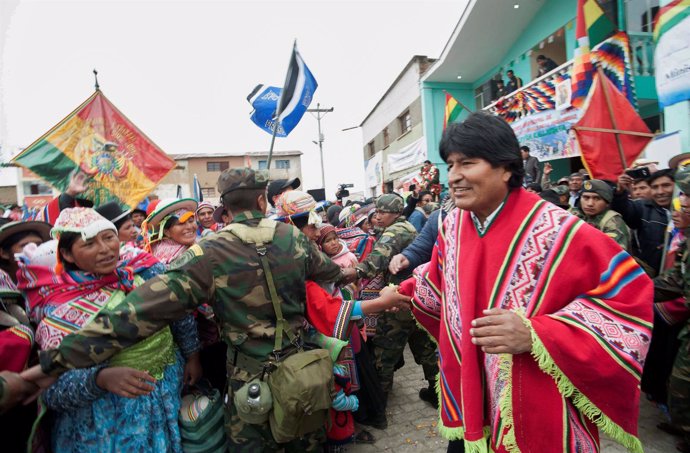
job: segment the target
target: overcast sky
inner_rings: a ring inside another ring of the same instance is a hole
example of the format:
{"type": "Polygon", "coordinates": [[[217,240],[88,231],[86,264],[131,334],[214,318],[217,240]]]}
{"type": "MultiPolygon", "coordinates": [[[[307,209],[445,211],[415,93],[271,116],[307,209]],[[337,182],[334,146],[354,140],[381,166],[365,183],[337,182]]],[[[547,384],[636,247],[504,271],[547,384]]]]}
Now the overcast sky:
{"type": "MultiPolygon", "coordinates": [[[[337,183],[354,183],[361,191],[363,184],[362,137],[359,129],[342,132],[344,128],[359,125],[414,54],[439,57],[456,24],[467,1],[392,1],[229,1],[54,1],[0,0],[0,146],[13,151],[32,143],[93,93],[93,69],[97,67],[102,92],[167,153],[267,151],[271,137],[248,120],[251,109],[245,98],[258,83],[282,86],[294,38],[319,85],[312,104],[336,108],[322,120],[327,191],[332,198],[337,183]]],[[[277,138],[275,150],[302,150],[303,182],[307,189],[319,187],[321,183],[317,137],[317,120],[308,113],[288,138],[277,138]]]]}

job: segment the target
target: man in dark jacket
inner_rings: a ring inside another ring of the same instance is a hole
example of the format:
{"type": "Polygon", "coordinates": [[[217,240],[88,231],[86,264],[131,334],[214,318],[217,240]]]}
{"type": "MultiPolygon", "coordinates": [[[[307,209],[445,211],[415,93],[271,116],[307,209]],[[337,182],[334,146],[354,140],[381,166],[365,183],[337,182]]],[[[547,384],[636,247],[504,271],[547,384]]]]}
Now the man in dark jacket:
{"type": "Polygon", "coordinates": [[[637,243],[633,248],[633,255],[648,265],[654,276],[659,273],[663,253],[665,232],[670,220],[670,207],[673,195],[674,180],[672,170],[666,169],[654,173],[647,179],[652,191],[652,200],[632,200],[628,197],[633,180],[630,176],[624,173],[618,179],[617,189],[610,208],[620,213],[628,226],[636,231],[637,243]]]}
{"type": "Polygon", "coordinates": [[[525,169],[525,185],[533,183],[540,183],[540,173],[539,160],[534,156],[530,156],[530,148],[527,146],[520,146],[521,156],[523,160],[523,165],[525,169]]]}

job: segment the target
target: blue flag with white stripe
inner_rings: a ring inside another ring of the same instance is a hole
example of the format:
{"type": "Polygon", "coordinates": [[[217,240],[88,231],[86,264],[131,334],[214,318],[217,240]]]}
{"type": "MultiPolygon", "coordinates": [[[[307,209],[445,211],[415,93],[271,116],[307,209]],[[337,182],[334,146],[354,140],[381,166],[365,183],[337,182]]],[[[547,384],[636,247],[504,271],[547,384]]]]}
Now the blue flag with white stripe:
{"type": "Polygon", "coordinates": [[[273,134],[273,129],[275,118],[279,121],[276,136],[285,137],[294,129],[308,108],[313,98],[314,93],[318,85],[315,79],[299,53],[295,44],[291,57],[290,62],[283,89],[270,86],[258,85],[247,98],[254,108],[250,119],[269,134],[273,134]]]}

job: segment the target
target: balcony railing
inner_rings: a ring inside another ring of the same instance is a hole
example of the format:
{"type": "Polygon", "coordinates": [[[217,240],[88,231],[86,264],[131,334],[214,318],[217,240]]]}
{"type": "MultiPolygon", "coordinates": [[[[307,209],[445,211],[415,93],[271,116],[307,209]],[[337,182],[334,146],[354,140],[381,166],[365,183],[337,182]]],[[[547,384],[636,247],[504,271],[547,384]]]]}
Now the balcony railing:
{"type": "MultiPolygon", "coordinates": [[[[653,42],[652,33],[638,32],[630,32],[629,35],[631,51],[631,70],[633,76],[654,76],[654,51],[655,47],[653,42]]],[[[528,83],[519,89],[488,105],[482,109],[488,111],[495,112],[498,103],[508,101],[522,92],[528,92],[536,86],[545,82],[553,82],[570,72],[573,64],[574,60],[569,60],[548,73],[528,83]]],[[[529,114],[531,112],[522,112],[518,115],[521,117],[529,114]]]]}
{"type": "Polygon", "coordinates": [[[652,33],[636,32],[630,32],[628,33],[630,40],[632,73],[636,76],[655,76],[654,59],[654,52],[655,46],[653,40],[652,33]]]}

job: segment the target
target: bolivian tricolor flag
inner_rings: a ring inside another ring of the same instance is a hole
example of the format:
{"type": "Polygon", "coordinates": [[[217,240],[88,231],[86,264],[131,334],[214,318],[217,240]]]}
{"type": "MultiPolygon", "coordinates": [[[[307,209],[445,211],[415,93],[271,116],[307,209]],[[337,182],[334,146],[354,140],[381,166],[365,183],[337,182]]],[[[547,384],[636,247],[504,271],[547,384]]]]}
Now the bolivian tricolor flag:
{"type": "Polygon", "coordinates": [[[654,20],[653,35],[654,41],[658,41],[661,35],[690,15],[690,0],[675,0],[660,9],[654,20]]]}
{"type": "Polygon", "coordinates": [[[30,170],[61,191],[66,190],[72,175],[80,171],[89,176],[88,190],[81,196],[99,205],[109,201],[115,201],[132,208],[149,194],[175,166],[174,161],[169,157],[121,113],[103,94],[99,89],[87,100],[49,131],[14,158],[12,162],[30,170]]]}
{"type": "Polygon", "coordinates": [[[458,102],[453,96],[446,92],[445,93],[446,95],[443,130],[445,130],[448,124],[456,121],[462,111],[462,108],[458,102]]]}

